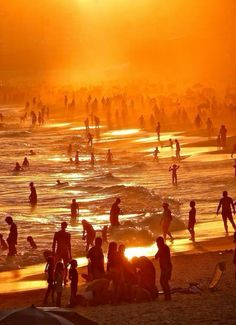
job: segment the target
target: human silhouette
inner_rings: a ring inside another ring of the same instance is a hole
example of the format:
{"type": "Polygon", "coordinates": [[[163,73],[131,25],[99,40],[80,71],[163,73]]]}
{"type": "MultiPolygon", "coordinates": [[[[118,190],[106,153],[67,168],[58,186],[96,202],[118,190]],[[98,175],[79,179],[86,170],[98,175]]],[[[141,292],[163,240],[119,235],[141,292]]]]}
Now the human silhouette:
{"type": "Polygon", "coordinates": [[[234,220],[233,221],[232,209],[234,214],[235,214],[235,207],[232,198],[228,196],[228,192],[227,191],[223,191],[223,196],[220,200],[218,206],[216,214],[218,215],[218,214],[221,208],[222,210],[222,217],[226,234],[228,233],[228,229],[227,220],[229,220],[232,225],[232,226],[236,231],[236,226],[234,220]]]}
{"type": "Polygon", "coordinates": [[[169,167],[169,172],[172,172],[172,183],[173,185],[177,185],[177,170],[178,170],[180,166],[179,166],[175,164],[173,164],[173,165],[169,167]]]}
{"type": "Polygon", "coordinates": [[[29,201],[32,207],[36,205],[37,203],[37,194],[36,189],[33,182],[31,182],[30,185],[30,190],[29,201]]]}
{"type": "Polygon", "coordinates": [[[19,163],[17,161],[13,171],[16,172],[20,172],[22,169],[19,163]]]}
{"type": "Polygon", "coordinates": [[[158,155],[160,152],[158,147],[156,147],[153,153],[154,159],[153,157],[153,161],[154,161],[158,162],[159,158],[158,159],[158,155]]]}
{"type": "Polygon", "coordinates": [[[79,214],[79,205],[76,201],[76,199],[72,199],[71,208],[71,218],[76,218],[79,214]]]}
{"type": "Polygon", "coordinates": [[[31,248],[33,249],[37,249],[37,246],[32,236],[28,236],[27,238],[27,242],[29,242],[31,248]]]}
{"type": "Polygon", "coordinates": [[[54,281],[55,291],[57,296],[56,297],[56,307],[61,307],[61,301],[63,289],[64,270],[64,267],[62,262],[58,261],[56,264],[54,276],[54,281]]]}
{"type": "Polygon", "coordinates": [[[29,162],[27,158],[28,157],[25,157],[22,164],[23,167],[29,167],[29,162]]]}
{"type": "Polygon", "coordinates": [[[45,270],[45,272],[47,275],[47,280],[48,286],[45,295],[43,304],[47,306],[48,298],[51,292],[52,298],[52,303],[54,303],[54,275],[55,261],[53,256],[48,256],[47,258],[47,262],[45,270]]]}
{"type": "Polygon", "coordinates": [[[175,142],[176,148],[176,159],[179,160],[181,159],[180,155],[180,151],[181,151],[179,142],[176,138],[175,142]]]}
{"type": "Polygon", "coordinates": [[[169,208],[169,204],[167,203],[163,203],[163,205],[162,205],[164,210],[163,211],[163,215],[161,221],[162,230],[164,239],[166,241],[167,234],[169,236],[171,241],[173,241],[173,237],[170,231],[169,230],[170,225],[172,220],[172,216],[171,211],[169,208]]]}
{"type": "Polygon", "coordinates": [[[95,245],[91,248],[89,250],[87,254],[87,257],[89,260],[88,268],[89,272],[89,277],[91,280],[95,280],[104,277],[105,272],[104,267],[104,256],[102,248],[102,239],[99,237],[98,236],[95,240],[95,245]]]}
{"type": "Polygon", "coordinates": [[[108,149],[106,157],[106,160],[108,164],[112,164],[113,160],[113,155],[110,149],[108,149]]]}
{"type": "Polygon", "coordinates": [[[70,303],[70,307],[74,307],[76,304],[76,298],[78,286],[78,274],[77,267],[78,265],[76,260],[74,258],[70,263],[71,266],[69,270],[69,279],[71,282],[70,284],[71,288],[70,303]]]}
{"type": "Polygon", "coordinates": [[[119,226],[120,224],[119,220],[119,216],[121,212],[119,205],[121,202],[120,198],[117,198],[115,202],[112,205],[110,212],[110,222],[111,226],[119,226]]]}
{"type": "Polygon", "coordinates": [[[157,248],[158,246],[158,251],[155,256],[156,259],[159,259],[160,267],[161,271],[160,278],[160,283],[164,292],[165,298],[165,300],[171,300],[171,294],[170,289],[169,282],[171,279],[172,269],[172,265],[171,260],[170,251],[169,247],[165,244],[163,237],[158,237],[156,240],[157,248]]]}
{"type": "Polygon", "coordinates": [[[6,239],[8,246],[8,256],[15,256],[17,253],[16,247],[17,243],[18,234],[17,227],[13,220],[11,216],[7,216],[5,219],[6,223],[10,226],[10,231],[7,240],[6,239]]]}
{"type": "Polygon", "coordinates": [[[90,246],[93,246],[96,235],[96,233],[92,225],[84,219],[82,220],[83,232],[82,239],[85,240],[86,240],[86,252],[88,251],[90,246]]]}
{"type": "Polygon", "coordinates": [[[195,201],[190,201],[190,206],[191,208],[189,212],[188,229],[189,232],[191,236],[190,240],[191,239],[194,243],[195,241],[195,232],[194,228],[196,221],[196,214],[195,201]]]}
{"type": "Polygon", "coordinates": [[[159,121],[157,124],[156,130],[157,136],[158,141],[160,141],[160,136],[161,126],[159,121]]]}
{"type": "Polygon", "coordinates": [[[71,237],[70,233],[66,231],[68,225],[67,222],[62,222],[61,225],[61,230],[56,232],[55,232],[53,240],[52,250],[53,252],[56,256],[57,261],[62,260],[64,265],[65,272],[64,273],[64,283],[68,282],[67,281],[67,269],[69,261],[72,259],[71,248],[71,237]]]}

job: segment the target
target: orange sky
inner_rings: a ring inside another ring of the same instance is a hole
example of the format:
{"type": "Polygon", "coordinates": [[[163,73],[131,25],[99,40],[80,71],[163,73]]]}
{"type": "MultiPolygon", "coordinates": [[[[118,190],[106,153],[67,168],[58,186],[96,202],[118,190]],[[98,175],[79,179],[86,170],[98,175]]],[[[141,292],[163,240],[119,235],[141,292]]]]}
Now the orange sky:
{"type": "Polygon", "coordinates": [[[62,77],[68,81],[88,80],[92,82],[110,79],[142,78],[160,81],[175,80],[187,81],[192,80],[221,80],[225,82],[232,82],[235,77],[235,30],[236,2],[232,0],[122,0],[41,0],[37,1],[21,0],[9,0],[1,3],[0,14],[0,67],[2,76],[11,75],[19,75],[27,78],[44,76],[48,78],[57,77],[62,77]]]}

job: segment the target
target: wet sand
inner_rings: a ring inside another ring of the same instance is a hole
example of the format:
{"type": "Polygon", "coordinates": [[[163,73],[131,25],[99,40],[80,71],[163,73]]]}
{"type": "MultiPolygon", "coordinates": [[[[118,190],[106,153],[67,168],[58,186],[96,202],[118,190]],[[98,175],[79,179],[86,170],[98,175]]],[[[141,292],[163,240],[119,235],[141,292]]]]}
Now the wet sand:
{"type": "MultiPolygon", "coordinates": [[[[228,250],[223,252],[211,252],[196,254],[177,255],[172,258],[173,266],[173,274],[171,284],[171,288],[178,287],[187,288],[189,282],[198,282],[202,290],[201,294],[185,294],[181,293],[172,294],[172,302],[165,302],[162,295],[154,302],[138,303],[115,305],[108,305],[93,307],[77,307],[73,309],[78,312],[94,320],[98,321],[100,325],[115,324],[119,325],[126,324],[184,324],[188,325],[191,320],[191,324],[235,324],[236,320],[236,308],[235,310],[236,299],[235,288],[236,284],[234,276],[235,268],[232,263],[233,255],[233,251],[228,250]],[[219,262],[226,262],[226,270],[218,287],[214,292],[208,291],[208,285],[214,270],[215,266],[219,262]]],[[[30,306],[33,303],[38,306],[42,306],[42,301],[45,291],[41,289],[28,292],[21,292],[1,295],[0,306],[1,310],[16,307],[30,306]]],[[[64,290],[63,297],[63,306],[67,305],[69,298],[69,286],[64,290]]],[[[160,289],[159,278],[159,266],[157,261],[154,262],[157,272],[157,285],[160,289]]],[[[232,244],[230,248],[235,248],[232,244]]]]}

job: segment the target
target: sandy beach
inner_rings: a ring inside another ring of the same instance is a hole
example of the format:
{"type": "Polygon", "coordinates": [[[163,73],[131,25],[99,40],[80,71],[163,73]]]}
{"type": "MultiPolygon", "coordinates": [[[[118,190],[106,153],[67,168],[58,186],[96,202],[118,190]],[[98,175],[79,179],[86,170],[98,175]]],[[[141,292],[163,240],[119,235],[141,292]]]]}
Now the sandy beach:
{"type": "MultiPolygon", "coordinates": [[[[236,288],[235,275],[235,268],[232,262],[233,256],[233,250],[227,250],[225,251],[211,252],[196,254],[177,255],[172,258],[173,266],[173,274],[171,284],[172,288],[180,287],[187,288],[190,282],[197,282],[202,290],[201,293],[192,294],[176,293],[172,295],[172,301],[168,302],[164,301],[162,295],[154,302],[138,303],[115,305],[105,305],[93,307],[77,307],[72,309],[104,325],[113,324],[159,324],[201,324],[236,324],[236,312],[235,307],[236,301],[235,286],[236,288]],[[218,286],[214,292],[208,290],[208,285],[212,276],[215,267],[218,262],[226,262],[226,269],[218,286]]],[[[27,306],[34,304],[37,306],[42,306],[42,301],[45,291],[43,289],[27,292],[20,292],[12,294],[1,294],[0,305],[0,310],[27,306]]],[[[63,305],[66,306],[69,300],[69,288],[65,288],[63,296],[63,305]]],[[[158,280],[157,285],[160,289],[159,278],[159,266],[157,261],[154,261],[158,280]]],[[[234,244],[230,246],[234,249],[234,244]]]]}

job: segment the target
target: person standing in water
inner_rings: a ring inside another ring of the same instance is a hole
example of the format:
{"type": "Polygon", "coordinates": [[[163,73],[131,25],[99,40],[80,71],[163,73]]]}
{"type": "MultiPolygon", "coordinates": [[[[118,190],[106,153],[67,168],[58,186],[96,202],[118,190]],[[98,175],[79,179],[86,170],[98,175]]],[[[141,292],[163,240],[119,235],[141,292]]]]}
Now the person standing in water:
{"type": "Polygon", "coordinates": [[[71,208],[71,218],[76,218],[79,214],[79,205],[76,201],[76,199],[72,199],[71,208]]]}
{"type": "Polygon", "coordinates": [[[106,157],[106,160],[108,164],[112,164],[113,159],[113,155],[110,149],[108,149],[106,157]]]}
{"type": "Polygon", "coordinates": [[[161,129],[160,122],[158,121],[156,129],[157,137],[158,141],[160,141],[160,131],[161,129]]]}
{"type": "Polygon", "coordinates": [[[28,161],[27,157],[25,157],[22,164],[23,167],[29,167],[29,159],[28,161]]]}
{"type": "Polygon", "coordinates": [[[160,283],[164,292],[165,298],[165,300],[171,300],[171,294],[170,290],[169,281],[171,280],[172,270],[172,265],[171,260],[170,251],[169,247],[165,244],[163,237],[158,237],[156,240],[157,248],[158,246],[158,251],[155,256],[155,259],[159,259],[160,266],[161,272],[160,279],[160,283]]]}
{"type": "Polygon", "coordinates": [[[158,162],[159,160],[158,155],[160,152],[158,147],[156,147],[153,153],[154,159],[153,157],[153,161],[154,161],[158,162]]]}
{"type": "Polygon", "coordinates": [[[178,170],[180,166],[179,166],[175,164],[173,164],[173,165],[169,167],[169,172],[172,172],[172,183],[173,185],[177,185],[177,170],[178,170]]]}
{"type": "Polygon", "coordinates": [[[90,159],[90,163],[93,168],[95,164],[95,159],[96,161],[95,156],[93,152],[91,152],[90,159]]]}
{"type": "Polygon", "coordinates": [[[228,229],[227,220],[229,220],[234,230],[236,230],[236,226],[234,220],[233,221],[232,210],[235,215],[235,207],[232,198],[228,196],[228,192],[226,191],[223,192],[223,197],[220,199],[217,210],[216,214],[218,215],[219,212],[221,208],[222,210],[222,217],[226,234],[228,234],[228,229]]]}
{"type": "Polygon", "coordinates": [[[171,149],[173,149],[173,141],[170,137],[169,141],[171,149]]]}
{"type": "Polygon", "coordinates": [[[12,218],[11,216],[7,216],[5,220],[8,225],[10,226],[10,231],[7,240],[6,240],[8,245],[9,253],[8,251],[8,256],[14,256],[18,253],[17,252],[16,248],[18,235],[17,228],[16,224],[14,223],[12,218]]]}
{"type": "Polygon", "coordinates": [[[176,138],[175,142],[176,148],[176,159],[179,160],[181,159],[180,155],[180,151],[181,151],[179,142],[176,138]]]}
{"type": "Polygon", "coordinates": [[[64,279],[64,283],[68,282],[67,281],[67,269],[69,261],[72,259],[71,248],[71,237],[70,233],[66,231],[67,225],[68,227],[67,222],[62,222],[61,225],[61,230],[57,232],[55,232],[53,242],[52,248],[53,254],[56,254],[57,260],[58,261],[63,260],[64,268],[65,268],[64,279]]]}
{"type": "Polygon", "coordinates": [[[196,214],[195,201],[190,201],[190,206],[191,208],[189,212],[188,229],[189,232],[191,236],[190,241],[191,239],[194,243],[195,241],[195,232],[194,228],[196,221],[196,214]]]}
{"type": "Polygon", "coordinates": [[[164,239],[166,241],[167,234],[170,238],[171,242],[174,240],[172,235],[169,229],[172,220],[172,216],[171,211],[169,208],[169,204],[167,203],[163,203],[163,215],[161,221],[162,230],[164,239]]]}
{"type": "Polygon", "coordinates": [[[31,182],[30,185],[30,190],[31,192],[29,197],[29,201],[31,205],[31,206],[35,206],[37,203],[37,194],[36,189],[33,182],[31,182]]]}
{"type": "Polygon", "coordinates": [[[110,211],[110,222],[111,226],[119,226],[120,224],[119,220],[119,216],[121,212],[119,205],[121,202],[120,198],[117,198],[115,202],[113,204],[110,211]]]}

